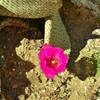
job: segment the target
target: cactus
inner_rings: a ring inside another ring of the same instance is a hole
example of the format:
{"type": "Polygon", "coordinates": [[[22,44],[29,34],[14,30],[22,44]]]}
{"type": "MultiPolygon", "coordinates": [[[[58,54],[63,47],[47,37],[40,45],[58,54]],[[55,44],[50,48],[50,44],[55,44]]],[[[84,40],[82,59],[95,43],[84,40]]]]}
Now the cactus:
{"type": "Polygon", "coordinates": [[[67,54],[69,54],[70,44],[69,36],[68,35],[65,28],[63,23],[60,17],[59,10],[62,6],[62,0],[27,0],[29,1],[25,0],[0,0],[0,15],[7,16],[17,17],[26,18],[43,18],[44,16],[45,20],[45,24],[44,43],[47,43],[52,44],[59,47],[62,47],[63,49],[68,51],[67,54]]]}

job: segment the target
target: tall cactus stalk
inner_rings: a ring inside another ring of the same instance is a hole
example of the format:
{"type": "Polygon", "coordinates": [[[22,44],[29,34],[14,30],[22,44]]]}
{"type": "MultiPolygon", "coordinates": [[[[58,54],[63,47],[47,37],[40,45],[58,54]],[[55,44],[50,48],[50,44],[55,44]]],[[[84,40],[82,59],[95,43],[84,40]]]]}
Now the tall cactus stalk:
{"type": "Polygon", "coordinates": [[[66,31],[66,30],[60,16],[59,12],[55,13],[55,14],[51,16],[46,18],[45,26],[45,30],[44,43],[48,43],[62,48],[65,50],[71,51],[70,50],[71,46],[68,34],[66,31]]]}

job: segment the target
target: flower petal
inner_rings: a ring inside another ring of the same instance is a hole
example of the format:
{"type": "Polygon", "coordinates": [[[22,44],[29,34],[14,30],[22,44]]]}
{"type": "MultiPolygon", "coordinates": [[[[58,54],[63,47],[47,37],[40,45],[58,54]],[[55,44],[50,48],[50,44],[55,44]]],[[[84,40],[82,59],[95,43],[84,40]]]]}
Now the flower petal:
{"type": "Polygon", "coordinates": [[[66,54],[65,56],[63,49],[61,48],[50,46],[52,45],[45,44],[41,49],[38,55],[39,55],[40,63],[40,67],[42,71],[45,75],[46,77],[50,79],[50,78],[54,78],[54,76],[61,72],[63,72],[66,68],[66,64],[67,66],[69,58],[66,54]],[[48,64],[48,61],[51,61],[47,59],[50,58],[52,62],[52,58],[57,60],[58,62],[57,66],[53,67],[52,68],[51,64],[48,64]]]}

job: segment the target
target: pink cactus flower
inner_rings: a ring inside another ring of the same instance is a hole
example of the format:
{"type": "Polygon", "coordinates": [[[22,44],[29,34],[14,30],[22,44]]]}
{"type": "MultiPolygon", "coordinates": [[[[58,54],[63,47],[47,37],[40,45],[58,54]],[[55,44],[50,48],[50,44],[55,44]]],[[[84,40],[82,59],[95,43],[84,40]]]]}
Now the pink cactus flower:
{"type": "Polygon", "coordinates": [[[41,49],[39,53],[40,65],[40,67],[42,71],[48,79],[50,79],[54,78],[57,74],[63,72],[66,68],[66,64],[67,66],[69,57],[66,55],[64,53],[63,49],[49,45],[50,44],[44,44],[44,45],[41,49]]]}

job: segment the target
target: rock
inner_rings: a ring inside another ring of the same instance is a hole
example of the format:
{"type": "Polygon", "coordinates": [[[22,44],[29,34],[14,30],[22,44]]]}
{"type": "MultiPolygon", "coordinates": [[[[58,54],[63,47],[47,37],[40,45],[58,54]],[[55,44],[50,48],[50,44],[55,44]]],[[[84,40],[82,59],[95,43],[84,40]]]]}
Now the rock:
{"type": "Polygon", "coordinates": [[[32,63],[35,65],[39,64],[38,63],[38,51],[42,45],[42,40],[29,40],[25,38],[21,41],[21,45],[18,47],[16,47],[16,53],[22,60],[31,62],[32,63]]]}
{"type": "Polygon", "coordinates": [[[21,100],[25,100],[25,96],[23,95],[21,95],[17,97],[19,98],[17,99],[21,100]]]}
{"type": "Polygon", "coordinates": [[[99,18],[100,18],[100,0],[71,0],[73,3],[79,6],[82,6],[87,8],[94,14],[99,18]]]}
{"type": "Polygon", "coordinates": [[[100,35],[100,29],[96,29],[91,33],[94,35],[100,35]]]}
{"type": "Polygon", "coordinates": [[[39,73],[34,71],[36,70],[32,70],[28,72],[27,73],[27,77],[31,83],[30,87],[29,85],[28,87],[28,91],[27,88],[27,86],[25,90],[27,90],[26,92],[24,93],[28,94],[26,100],[76,100],[75,98],[79,99],[81,96],[81,100],[86,100],[93,96],[93,94],[95,95],[96,91],[97,93],[99,89],[98,89],[100,85],[99,86],[100,80],[99,76],[98,78],[90,77],[88,78],[84,81],[81,80],[77,77],[71,74],[67,74],[69,73],[66,71],[64,72],[64,76],[60,75],[58,76],[53,80],[47,80],[43,82],[43,78],[42,81],[40,77],[44,74],[40,73],[40,76],[35,73],[39,73]],[[56,99],[51,99],[51,98],[55,98],[56,99]],[[36,78],[37,76],[37,80],[36,78]]]}
{"type": "Polygon", "coordinates": [[[96,76],[99,77],[100,77],[100,52],[99,52],[95,54],[94,57],[96,59],[97,71],[96,76]]]}
{"type": "Polygon", "coordinates": [[[76,62],[80,60],[80,59],[84,57],[87,58],[93,58],[93,55],[99,52],[100,52],[100,39],[89,39],[87,42],[86,46],[80,51],[80,54],[77,59],[76,62]]]}
{"type": "Polygon", "coordinates": [[[79,55],[75,62],[75,67],[74,65],[73,71],[76,72],[74,73],[80,77],[78,78],[85,79],[87,77],[92,76],[96,76],[94,75],[100,76],[100,55],[99,57],[100,53],[100,39],[99,38],[97,39],[89,39],[87,42],[86,46],[81,50],[79,55]]]}
{"type": "MultiPolygon", "coordinates": [[[[34,93],[33,92],[27,100],[36,100],[36,97],[34,93]]],[[[38,100],[38,99],[37,98],[37,100],[38,100]]]]}
{"type": "MultiPolygon", "coordinates": [[[[60,73],[57,77],[56,75],[56,78],[52,80],[48,80],[43,74],[38,66],[36,66],[36,67],[28,72],[26,72],[26,76],[27,78],[30,82],[31,83],[30,86],[26,87],[25,92],[25,93],[28,97],[27,100],[38,100],[38,99],[36,95],[38,95],[41,100],[49,100],[52,95],[52,93],[55,93],[53,92],[58,90],[56,89],[61,86],[62,82],[65,82],[67,77],[68,77],[68,73],[67,69],[63,74],[64,75],[60,75],[60,73]]],[[[65,87],[62,89],[61,90],[61,95],[64,96],[66,95],[64,92],[65,87]],[[64,93],[64,95],[62,94],[64,93]]],[[[55,95],[53,95],[53,97],[54,99],[55,95]]]]}

